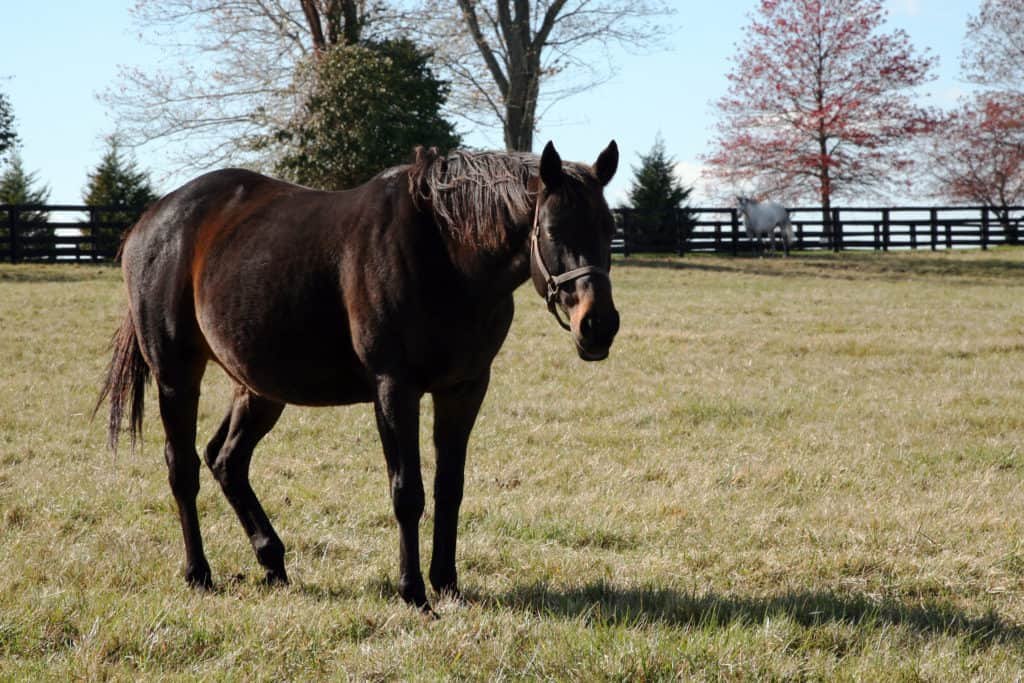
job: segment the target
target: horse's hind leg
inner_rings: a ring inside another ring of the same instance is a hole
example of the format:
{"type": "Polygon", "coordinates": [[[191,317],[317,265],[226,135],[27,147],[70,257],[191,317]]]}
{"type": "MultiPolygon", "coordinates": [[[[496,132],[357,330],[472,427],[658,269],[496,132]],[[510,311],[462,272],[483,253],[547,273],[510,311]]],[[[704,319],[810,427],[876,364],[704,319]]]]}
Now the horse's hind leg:
{"type": "Polygon", "coordinates": [[[249,470],[253,449],[275,424],[285,405],[255,395],[240,387],[236,393],[229,411],[206,450],[206,461],[236,513],[252,545],[258,561],[265,568],[267,583],[288,583],[284,562],[285,548],[250,485],[249,470]]]}
{"type": "Polygon", "coordinates": [[[160,382],[159,389],[159,402],[161,417],[166,434],[165,459],[168,467],[169,483],[176,501],[184,538],[186,557],[185,579],[190,585],[207,588],[212,587],[212,579],[209,565],[204,553],[197,512],[196,501],[200,485],[199,478],[200,461],[195,449],[196,427],[200,382],[205,361],[192,369],[190,380],[182,387],[172,387],[160,382]]]}

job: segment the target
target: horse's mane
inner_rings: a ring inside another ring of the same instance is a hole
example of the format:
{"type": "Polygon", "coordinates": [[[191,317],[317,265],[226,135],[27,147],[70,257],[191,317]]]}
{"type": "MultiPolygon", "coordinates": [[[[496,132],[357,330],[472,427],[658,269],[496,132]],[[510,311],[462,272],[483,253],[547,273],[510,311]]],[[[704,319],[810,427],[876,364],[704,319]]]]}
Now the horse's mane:
{"type": "MultiPolygon", "coordinates": [[[[536,194],[530,191],[528,180],[539,173],[539,156],[530,153],[455,150],[442,157],[435,148],[426,149],[417,147],[413,164],[409,168],[409,190],[418,207],[430,209],[439,225],[460,242],[481,247],[496,247],[506,243],[509,231],[519,217],[532,214],[536,194]]],[[[576,164],[563,164],[563,172],[580,181],[590,170],[576,164]]]]}

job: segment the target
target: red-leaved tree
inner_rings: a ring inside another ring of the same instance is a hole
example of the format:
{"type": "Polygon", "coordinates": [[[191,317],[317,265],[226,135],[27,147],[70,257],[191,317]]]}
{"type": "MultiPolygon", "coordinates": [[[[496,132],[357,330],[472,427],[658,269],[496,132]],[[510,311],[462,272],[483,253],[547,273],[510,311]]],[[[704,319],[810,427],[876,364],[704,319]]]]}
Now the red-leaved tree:
{"type": "Polygon", "coordinates": [[[886,13],[880,0],[761,0],[756,16],[751,17],[746,40],[735,57],[727,94],[715,103],[720,116],[712,152],[704,156],[706,180],[732,188],[753,186],[754,191],[792,200],[818,196],[826,232],[831,232],[830,212],[833,197],[884,191],[912,164],[906,142],[932,126],[933,115],[913,102],[913,89],[930,79],[935,57],[915,54],[905,31],[883,32],[886,13]]]}
{"type": "Polygon", "coordinates": [[[957,108],[944,117],[923,146],[924,176],[930,182],[932,193],[944,201],[958,201],[981,204],[992,207],[1010,242],[1019,242],[1019,231],[1010,218],[1008,207],[1024,203],[1024,4],[1019,0],[983,0],[978,14],[969,18],[961,66],[965,79],[985,89],[969,97],[961,98],[957,108]]]}
{"type": "Polygon", "coordinates": [[[959,201],[990,206],[1006,232],[1008,242],[1017,243],[1017,229],[1010,221],[1008,206],[1024,202],[1024,98],[1007,93],[989,93],[961,100],[959,108],[944,118],[935,135],[929,137],[925,150],[927,174],[933,178],[935,194],[947,201],[959,201]]]}

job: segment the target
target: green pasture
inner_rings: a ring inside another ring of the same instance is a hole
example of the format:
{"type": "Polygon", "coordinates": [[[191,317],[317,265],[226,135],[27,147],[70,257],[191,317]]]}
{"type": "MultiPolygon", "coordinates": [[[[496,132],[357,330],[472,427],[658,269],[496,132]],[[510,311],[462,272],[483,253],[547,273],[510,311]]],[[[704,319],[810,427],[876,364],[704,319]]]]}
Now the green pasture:
{"type": "MultiPolygon", "coordinates": [[[[607,362],[584,364],[531,289],[518,291],[516,321],[494,368],[492,386],[472,439],[460,529],[459,570],[467,604],[435,600],[441,619],[425,618],[395,598],[397,544],[382,457],[370,406],[325,409],[289,408],[255,454],[252,480],[286,545],[290,587],[267,588],[241,528],[210,474],[204,471],[199,510],[217,589],[209,593],[189,590],[182,580],[182,540],[163,460],[161,430],[152,391],[140,450],[107,451],[104,415],[89,419],[125,299],[118,271],[110,268],[0,265],[0,680],[620,680],[1021,680],[1024,663],[1024,249],[986,252],[795,255],[790,258],[636,257],[615,261],[612,275],[623,326],[607,362]]],[[[201,447],[228,406],[229,382],[211,365],[200,410],[201,447]]],[[[422,402],[425,481],[433,480],[429,400],[422,402]]],[[[423,523],[425,564],[430,555],[430,503],[423,523]]]]}

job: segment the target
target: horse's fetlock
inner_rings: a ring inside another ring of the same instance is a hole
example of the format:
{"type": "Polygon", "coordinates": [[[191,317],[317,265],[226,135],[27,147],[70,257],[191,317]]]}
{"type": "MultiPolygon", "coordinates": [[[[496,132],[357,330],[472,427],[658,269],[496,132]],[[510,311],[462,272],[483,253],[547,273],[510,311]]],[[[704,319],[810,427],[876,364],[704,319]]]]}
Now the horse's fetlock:
{"type": "Polygon", "coordinates": [[[191,563],[186,567],[185,576],[186,583],[191,587],[210,590],[213,586],[211,569],[206,561],[191,563]]]}
{"type": "Polygon", "coordinates": [[[284,545],[278,538],[264,535],[257,535],[252,538],[251,543],[258,560],[261,564],[266,565],[266,561],[280,560],[284,557],[285,551],[284,545]]]}
{"type": "Polygon", "coordinates": [[[455,595],[459,594],[458,587],[457,573],[454,569],[436,570],[432,568],[430,572],[430,582],[435,591],[439,594],[448,594],[455,595]]]}
{"type": "Polygon", "coordinates": [[[425,585],[421,576],[408,577],[404,576],[399,578],[397,587],[399,595],[406,602],[421,608],[425,607],[429,608],[429,603],[427,602],[425,585]]]}

